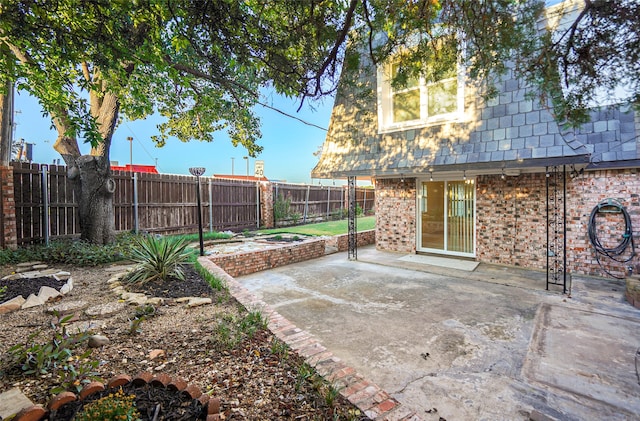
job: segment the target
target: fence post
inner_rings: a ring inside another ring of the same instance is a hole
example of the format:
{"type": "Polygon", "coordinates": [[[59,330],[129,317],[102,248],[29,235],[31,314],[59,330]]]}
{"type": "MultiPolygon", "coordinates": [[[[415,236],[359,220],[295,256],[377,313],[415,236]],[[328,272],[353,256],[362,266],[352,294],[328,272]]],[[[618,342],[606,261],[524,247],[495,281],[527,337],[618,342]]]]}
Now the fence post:
{"type": "Polygon", "coordinates": [[[308,206],[310,189],[310,185],[307,185],[307,189],[305,201],[304,212],[303,219],[303,223],[305,223],[307,222],[308,210],[308,206]]]}
{"type": "Polygon", "coordinates": [[[259,181],[256,181],[256,229],[260,230],[260,190],[259,181]]]}
{"type": "Polygon", "coordinates": [[[48,176],[47,171],[48,167],[45,163],[41,167],[41,184],[43,212],[43,233],[46,247],[47,245],[48,247],[50,238],[49,237],[50,226],[49,215],[49,208],[48,185],[48,176]]]}
{"type": "Polygon", "coordinates": [[[327,207],[326,216],[326,220],[329,221],[330,217],[330,200],[331,186],[328,186],[327,192],[327,207]]]}
{"type": "Polygon", "coordinates": [[[138,203],[138,192],[137,173],[133,172],[133,210],[134,216],[133,214],[134,224],[134,233],[137,234],[139,233],[139,226],[138,203]]]}
{"type": "Polygon", "coordinates": [[[362,215],[364,216],[366,213],[366,205],[367,193],[367,189],[363,189],[364,195],[363,200],[362,215]]]}
{"type": "Polygon", "coordinates": [[[208,178],[209,183],[208,185],[209,187],[209,233],[213,232],[213,182],[212,178],[208,178]]]}

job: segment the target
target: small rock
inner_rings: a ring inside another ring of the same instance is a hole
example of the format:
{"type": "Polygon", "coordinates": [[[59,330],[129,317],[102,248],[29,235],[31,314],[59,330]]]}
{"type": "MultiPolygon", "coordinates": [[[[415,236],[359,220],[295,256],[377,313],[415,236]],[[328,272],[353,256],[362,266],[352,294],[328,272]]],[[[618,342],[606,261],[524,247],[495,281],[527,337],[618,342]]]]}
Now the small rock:
{"type": "Polygon", "coordinates": [[[210,304],[212,303],[212,299],[207,297],[191,297],[189,301],[186,305],[186,307],[190,308],[203,305],[210,304]]]}
{"type": "Polygon", "coordinates": [[[46,302],[36,295],[32,294],[30,294],[20,308],[25,309],[37,306],[42,305],[46,302]]]}
{"type": "Polygon", "coordinates": [[[164,298],[158,297],[150,297],[146,302],[146,304],[155,305],[160,305],[164,304],[164,298]]]}
{"type": "Polygon", "coordinates": [[[158,366],[153,369],[157,371],[163,370],[166,366],[166,364],[162,364],[158,366]]]}
{"type": "Polygon", "coordinates": [[[86,309],[85,313],[90,316],[103,316],[113,314],[122,311],[126,308],[126,304],[121,302],[107,302],[109,303],[100,304],[86,309]]]}
{"type": "Polygon", "coordinates": [[[41,286],[41,287],[38,293],[38,297],[45,302],[49,300],[50,299],[55,298],[61,296],[60,292],[53,288],[48,286],[41,286]]]}
{"type": "Polygon", "coordinates": [[[52,314],[56,312],[62,314],[67,314],[72,313],[77,311],[81,311],[88,307],[88,303],[85,301],[80,300],[76,301],[72,301],[61,303],[57,305],[47,308],[47,313],[52,314]]]}
{"type": "Polygon", "coordinates": [[[96,348],[101,347],[108,344],[109,340],[106,336],[102,335],[93,335],[89,337],[88,342],[88,346],[91,348],[96,348]]]}
{"type": "Polygon", "coordinates": [[[0,305],[0,314],[2,314],[17,310],[18,309],[24,304],[25,300],[21,295],[13,298],[1,304],[0,305]]]}
{"type": "Polygon", "coordinates": [[[62,286],[60,290],[61,294],[65,295],[69,293],[73,288],[73,280],[70,276],[67,280],[67,282],[62,286]]]}
{"type": "Polygon", "coordinates": [[[161,357],[165,356],[165,351],[161,349],[154,349],[150,351],[148,357],[151,360],[153,360],[159,357],[161,357]]]}
{"type": "Polygon", "coordinates": [[[18,268],[24,268],[26,267],[30,268],[34,265],[41,264],[44,262],[38,261],[33,261],[29,262],[26,262],[20,263],[15,266],[18,268]]]}
{"type": "Polygon", "coordinates": [[[56,279],[61,281],[64,280],[68,280],[71,276],[70,272],[66,271],[58,271],[54,276],[56,279]]]}

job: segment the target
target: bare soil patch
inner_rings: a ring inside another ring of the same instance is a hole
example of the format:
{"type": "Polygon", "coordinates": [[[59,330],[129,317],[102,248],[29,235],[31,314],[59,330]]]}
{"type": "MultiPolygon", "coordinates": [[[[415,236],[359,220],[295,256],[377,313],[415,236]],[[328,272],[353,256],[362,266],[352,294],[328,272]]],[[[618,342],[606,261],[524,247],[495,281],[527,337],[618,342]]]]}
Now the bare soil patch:
{"type": "MultiPolygon", "coordinates": [[[[309,420],[342,419],[363,420],[367,418],[342,396],[334,393],[316,376],[310,376],[301,358],[287,349],[267,330],[258,330],[253,335],[233,336],[233,325],[245,317],[246,311],[228,292],[213,291],[196,272],[190,272],[186,280],[146,285],[143,289],[151,295],[166,297],[166,301],[133,329],[132,321],[140,314],[133,305],[113,314],[90,317],[83,311],[76,314],[79,323],[89,324],[91,332],[108,336],[110,343],[103,347],[94,349],[89,358],[101,362],[95,373],[105,381],[119,374],[135,375],[143,370],[181,378],[221,401],[221,413],[224,419],[250,419],[261,420],[294,419],[309,420]],[[183,296],[207,296],[212,298],[213,304],[188,309],[174,300],[183,296]]],[[[43,306],[0,315],[1,330],[0,335],[0,393],[16,386],[35,403],[46,404],[52,396],[51,389],[60,384],[60,379],[52,374],[24,375],[20,367],[6,365],[7,353],[11,346],[25,341],[28,336],[39,331],[43,344],[52,337],[51,323],[54,317],[45,310],[52,305],[84,300],[89,308],[118,300],[105,282],[119,269],[106,266],[93,268],[59,267],[70,272],[74,280],[74,288],[69,294],[43,306]]],[[[0,267],[0,276],[11,273],[13,267],[0,267]]],[[[4,296],[3,301],[12,297],[4,296]]]]}

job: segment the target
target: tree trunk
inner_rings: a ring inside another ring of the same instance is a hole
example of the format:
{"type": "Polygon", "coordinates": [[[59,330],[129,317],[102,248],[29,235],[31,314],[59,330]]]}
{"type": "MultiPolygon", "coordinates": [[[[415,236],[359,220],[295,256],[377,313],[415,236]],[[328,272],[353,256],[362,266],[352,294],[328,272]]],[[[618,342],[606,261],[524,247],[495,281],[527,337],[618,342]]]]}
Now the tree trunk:
{"type": "Polygon", "coordinates": [[[74,188],[78,198],[79,208],[79,220],[81,228],[81,239],[96,244],[107,244],[115,240],[115,232],[113,198],[115,187],[115,182],[111,175],[109,163],[104,157],[85,155],[75,159],[75,166],[69,168],[69,177],[74,181],[74,188]]]}
{"type": "Polygon", "coordinates": [[[11,160],[12,144],[13,118],[13,86],[9,81],[4,84],[5,93],[0,93],[0,166],[8,166],[11,160]]]}

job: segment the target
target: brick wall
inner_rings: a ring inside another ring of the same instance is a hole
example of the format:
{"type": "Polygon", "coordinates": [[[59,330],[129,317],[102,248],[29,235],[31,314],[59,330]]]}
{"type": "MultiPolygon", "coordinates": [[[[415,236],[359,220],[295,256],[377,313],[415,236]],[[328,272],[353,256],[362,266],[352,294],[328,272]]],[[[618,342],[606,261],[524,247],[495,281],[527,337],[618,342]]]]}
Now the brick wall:
{"type": "MultiPolygon", "coordinates": [[[[568,267],[575,273],[583,273],[599,276],[606,276],[596,261],[595,254],[588,238],[588,230],[590,215],[594,207],[604,199],[614,199],[620,202],[626,209],[630,216],[636,246],[640,248],[640,174],[638,169],[624,169],[622,170],[610,170],[590,171],[572,180],[568,185],[568,236],[567,240],[570,251],[568,255],[568,267]]],[[[601,243],[606,247],[613,247],[620,243],[625,226],[622,214],[601,214],[596,215],[596,232],[601,243]]],[[[619,263],[607,258],[600,259],[605,269],[617,276],[623,276],[627,266],[635,267],[640,264],[640,259],[637,255],[629,263],[619,263]]],[[[623,260],[629,256],[630,248],[622,256],[623,260]]]]}
{"type": "Polygon", "coordinates": [[[524,174],[517,177],[507,177],[503,181],[500,176],[478,176],[476,182],[476,253],[478,261],[542,269],[546,268],[546,174],[524,174]]]}
{"type": "MultiPolygon", "coordinates": [[[[546,177],[543,172],[502,179],[499,175],[478,176],[476,182],[476,220],[477,228],[476,251],[477,261],[546,270],[547,260],[546,197],[546,177]]],[[[640,254],[640,170],[636,169],[589,171],[572,179],[567,171],[567,266],[570,273],[598,276],[608,276],[599,265],[588,235],[589,219],[593,208],[603,200],[611,198],[620,202],[627,210],[631,219],[635,242],[640,254]]],[[[403,252],[415,252],[416,223],[415,192],[413,180],[401,184],[399,179],[376,181],[378,208],[376,230],[376,242],[378,249],[403,252]]],[[[621,241],[625,226],[622,214],[598,214],[596,226],[599,240],[607,247],[614,247],[621,241]]],[[[599,259],[606,270],[617,276],[623,276],[628,265],[640,270],[640,257],[636,256],[629,263],[619,263],[606,258],[599,259]]],[[[630,247],[622,257],[629,257],[630,247]]]]}
{"type": "MultiPolygon", "coordinates": [[[[342,234],[344,235],[339,235],[328,238],[325,240],[327,246],[335,247],[339,251],[348,251],[348,234],[342,234]]],[[[362,246],[374,244],[376,243],[376,230],[371,230],[367,231],[357,232],[356,240],[357,246],[362,246]]]]}
{"type": "Polygon", "coordinates": [[[13,169],[9,166],[0,166],[0,215],[2,215],[0,223],[0,248],[10,248],[15,249],[17,246],[17,235],[14,196],[13,169]]]}
{"type": "Polygon", "coordinates": [[[308,260],[320,257],[325,255],[325,239],[319,239],[317,240],[307,240],[301,243],[296,243],[252,252],[213,256],[208,257],[210,261],[217,265],[232,277],[237,277],[289,264],[308,260]]]}
{"type": "Polygon", "coordinates": [[[416,226],[416,194],[415,179],[398,179],[376,179],[376,234],[377,248],[382,250],[402,252],[415,252],[416,226]]]}

